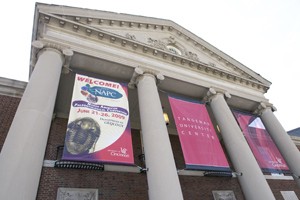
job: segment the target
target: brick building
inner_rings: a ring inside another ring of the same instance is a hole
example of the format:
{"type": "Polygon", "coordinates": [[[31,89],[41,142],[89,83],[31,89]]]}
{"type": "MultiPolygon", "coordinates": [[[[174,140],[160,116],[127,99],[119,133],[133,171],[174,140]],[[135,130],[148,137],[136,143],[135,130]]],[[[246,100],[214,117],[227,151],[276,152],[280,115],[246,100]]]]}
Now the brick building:
{"type": "Polygon", "coordinates": [[[272,83],[182,27],[172,21],[63,6],[49,5],[37,3],[34,20],[30,69],[30,78],[28,83],[0,78],[0,124],[0,199],[81,199],[85,198],[114,200],[121,199],[139,200],[180,199],[296,199],[300,196],[299,184],[300,159],[295,136],[291,139],[273,114],[275,108],[264,96],[272,83]],[[68,162],[62,159],[71,105],[72,95],[76,73],[105,80],[127,83],[131,131],[131,135],[134,164],[125,164],[102,162],[68,162]],[[204,102],[230,168],[230,173],[216,171],[188,169],[181,142],[168,98],[169,93],[204,102]],[[260,118],[288,166],[290,170],[282,172],[262,171],[237,121],[232,113],[232,108],[261,117],[260,118]],[[162,113],[168,113],[170,121],[167,126],[162,113]]]}

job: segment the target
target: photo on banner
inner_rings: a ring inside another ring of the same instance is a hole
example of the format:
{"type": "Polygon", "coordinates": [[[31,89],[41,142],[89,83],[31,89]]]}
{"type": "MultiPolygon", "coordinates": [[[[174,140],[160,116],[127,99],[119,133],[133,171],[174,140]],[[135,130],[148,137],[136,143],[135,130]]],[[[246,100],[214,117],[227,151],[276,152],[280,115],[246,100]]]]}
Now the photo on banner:
{"type": "Polygon", "coordinates": [[[126,84],[108,81],[94,78],[78,74],[76,74],[68,123],[65,140],[64,150],[62,160],[109,163],[128,164],[130,165],[134,163],[129,115],[128,93],[128,89],[126,84]]]}
{"type": "Polygon", "coordinates": [[[285,161],[272,139],[270,135],[264,126],[261,120],[258,116],[250,114],[237,111],[232,111],[237,121],[240,126],[245,137],[259,165],[263,172],[280,173],[289,172],[289,169],[285,161]]]}
{"type": "Polygon", "coordinates": [[[169,95],[168,96],[172,111],[175,122],[181,145],[183,153],[186,166],[187,169],[215,171],[231,172],[231,170],[212,123],[205,105],[199,102],[184,99],[169,95]]]}

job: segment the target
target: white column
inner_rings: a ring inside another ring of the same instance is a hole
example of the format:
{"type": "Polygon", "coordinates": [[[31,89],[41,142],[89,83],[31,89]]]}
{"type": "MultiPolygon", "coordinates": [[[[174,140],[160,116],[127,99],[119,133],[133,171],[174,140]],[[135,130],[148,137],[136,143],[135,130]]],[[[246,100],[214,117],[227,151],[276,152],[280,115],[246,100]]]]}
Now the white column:
{"type": "Polygon", "coordinates": [[[165,78],[161,75],[155,75],[151,73],[146,73],[137,67],[134,74],[138,76],[135,82],[137,87],[141,122],[142,134],[144,147],[146,167],[148,168],[147,175],[149,199],[152,200],[182,200],[183,198],[179,180],[172,150],[166,125],[164,121],[162,107],[156,85],[156,81],[165,78]]]}
{"type": "MultiPolygon", "coordinates": [[[[239,182],[245,197],[248,200],[254,200],[259,199],[270,200],[275,198],[251,150],[246,141],[242,132],[225,100],[223,93],[218,93],[213,89],[211,88],[208,93],[208,96],[210,96],[210,106],[220,129],[227,150],[236,172],[241,173],[238,177],[239,182]]],[[[230,98],[230,93],[225,93],[226,97],[230,98]]]]}
{"type": "MultiPolygon", "coordinates": [[[[19,200],[32,200],[36,198],[43,161],[49,131],[58,87],[61,70],[64,60],[63,56],[58,50],[44,48],[40,53],[36,64],[20,103],[9,131],[0,155],[0,199],[19,200]]],[[[39,41],[33,45],[39,45],[41,49],[43,46],[39,41]]]]}
{"type": "Polygon", "coordinates": [[[261,103],[258,109],[259,111],[260,116],[265,126],[273,140],[276,145],[287,163],[288,166],[290,170],[293,174],[295,176],[293,176],[298,185],[299,187],[300,185],[300,154],[298,149],[291,139],[290,137],[284,129],[279,121],[273,113],[273,110],[277,110],[272,106],[268,106],[264,103],[261,103]]]}

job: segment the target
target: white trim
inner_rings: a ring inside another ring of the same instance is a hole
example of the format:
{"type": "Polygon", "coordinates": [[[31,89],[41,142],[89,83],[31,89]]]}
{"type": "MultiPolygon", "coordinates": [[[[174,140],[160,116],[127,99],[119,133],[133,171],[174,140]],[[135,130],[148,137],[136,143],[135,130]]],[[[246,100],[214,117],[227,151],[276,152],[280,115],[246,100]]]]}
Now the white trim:
{"type": "Polygon", "coordinates": [[[0,78],[0,95],[3,95],[8,96],[21,98],[23,95],[25,89],[27,85],[27,83],[22,81],[12,79],[1,77],[0,78]]]}

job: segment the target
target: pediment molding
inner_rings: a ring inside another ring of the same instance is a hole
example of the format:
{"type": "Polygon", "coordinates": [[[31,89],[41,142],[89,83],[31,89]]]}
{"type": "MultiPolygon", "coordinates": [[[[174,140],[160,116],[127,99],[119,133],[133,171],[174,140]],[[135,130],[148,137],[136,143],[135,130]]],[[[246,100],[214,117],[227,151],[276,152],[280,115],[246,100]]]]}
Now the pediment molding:
{"type": "Polygon", "coordinates": [[[0,77],[0,95],[9,96],[14,97],[21,98],[24,92],[27,85],[27,82],[16,80],[11,79],[2,77],[0,77]]]}
{"type": "Polygon", "coordinates": [[[195,39],[188,36],[184,33],[183,29],[174,23],[173,22],[169,24],[139,23],[132,21],[86,17],[71,16],[69,15],[65,16],[44,12],[40,9],[39,14],[39,20],[44,23],[50,26],[55,27],[67,32],[90,39],[97,40],[102,43],[117,45],[124,49],[132,50],[143,55],[181,66],[182,67],[220,79],[227,81],[236,83],[266,93],[271,83],[266,80],[251,70],[245,67],[241,67],[237,61],[232,62],[231,58],[221,53],[217,54],[213,47],[211,48],[207,47],[207,44],[199,42],[199,39],[195,39]],[[134,34],[128,33],[124,36],[119,35],[100,29],[101,25],[109,26],[113,26],[142,29],[158,29],[169,32],[173,35],[176,34],[179,36],[184,38],[186,42],[190,42],[197,48],[201,49],[201,51],[218,60],[218,62],[223,62],[227,67],[232,69],[235,73],[217,68],[211,63],[204,63],[199,60],[196,53],[182,49],[182,54],[180,55],[167,48],[168,44],[173,44],[176,48],[176,42],[174,38],[167,38],[167,42],[165,41],[149,37],[147,44],[136,40],[134,34]],[[177,28],[172,27],[174,26],[178,26],[177,28]]]}

